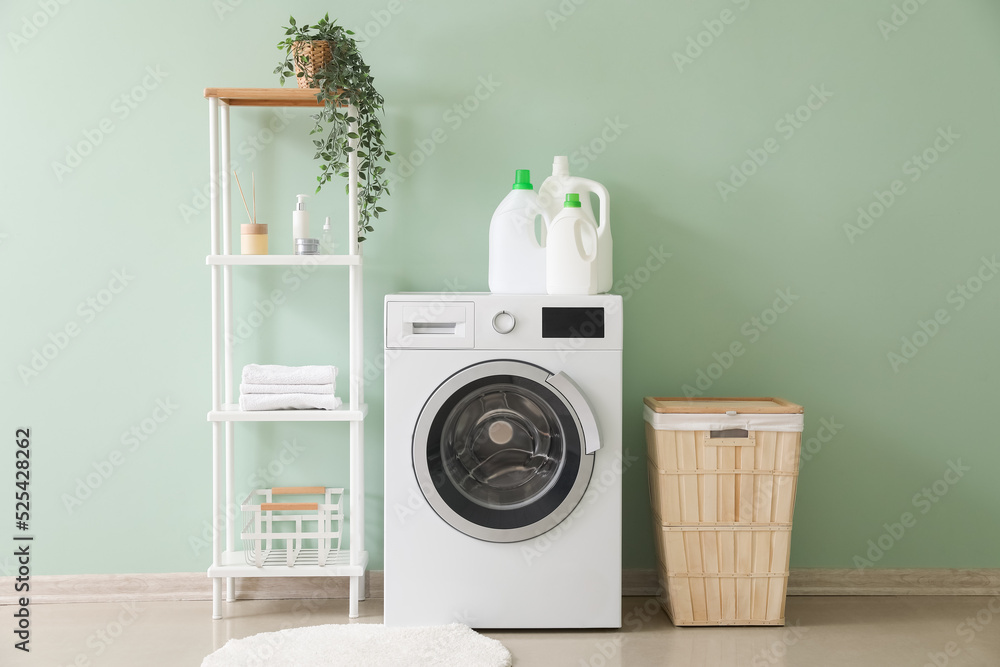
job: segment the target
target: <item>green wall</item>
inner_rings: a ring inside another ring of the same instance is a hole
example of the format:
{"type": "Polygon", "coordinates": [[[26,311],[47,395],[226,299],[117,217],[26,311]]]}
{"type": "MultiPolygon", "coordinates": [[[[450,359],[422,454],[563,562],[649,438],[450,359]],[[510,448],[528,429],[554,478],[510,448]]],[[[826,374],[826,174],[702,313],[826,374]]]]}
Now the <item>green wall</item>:
{"type": "MultiPolygon", "coordinates": [[[[12,0],[0,7],[3,155],[0,165],[0,260],[5,308],[0,399],[7,471],[12,470],[14,428],[32,427],[32,521],[38,574],[200,571],[209,564],[210,370],[207,184],[207,86],[274,87],[275,45],[290,12],[307,22],[326,12],[367,36],[364,51],[387,102],[384,126],[400,172],[386,214],[366,245],[365,356],[370,372],[367,466],[368,539],[374,568],[381,568],[382,378],[379,372],[383,294],[409,290],[486,290],[487,225],[516,168],[531,168],[538,184],[556,154],[570,154],[573,171],[606,184],[613,196],[616,291],[626,296],[625,444],[641,461],[626,472],[624,566],[652,567],[640,399],[701,388],[705,395],[779,395],[805,405],[808,455],[800,476],[792,561],[799,567],[898,567],[996,567],[1000,502],[996,414],[1000,283],[995,277],[1000,91],[1000,7],[988,0],[812,3],[623,1],[279,3],[230,0],[145,3],[12,0]],[[646,263],[660,247],[672,255],[661,268],[646,263]],[[858,223],[860,206],[879,215],[858,223]]],[[[236,270],[237,321],[247,321],[234,362],[346,363],[346,276],[340,269],[298,277],[283,269],[236,270]]],[[[268,110],[233,113],[234,152],[246,183],[256,173],[258,220],[272,224],[272,249],[288,252],[294,194],[311,190],[315,172],[305,111],[278,119],[268,110]]],[[[237,425],[240,493],[261,482],[346,484],[346,425],[237,425]]],[[[345,195],[333,186],[309,202],[315,228],[327,213],[341,222],[345,195]]],[[[236,199],[233,223],[244,221],[236,199]]]]}

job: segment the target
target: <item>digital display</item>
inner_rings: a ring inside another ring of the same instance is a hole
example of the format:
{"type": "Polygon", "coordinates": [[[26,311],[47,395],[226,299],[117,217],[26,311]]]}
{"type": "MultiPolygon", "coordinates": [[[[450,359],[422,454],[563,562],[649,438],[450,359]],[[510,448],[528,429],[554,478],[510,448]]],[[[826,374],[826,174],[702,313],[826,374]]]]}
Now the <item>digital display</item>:
{"type": "Polygon", "coordinates": [[[605,337],[604,308],[584,307],[542,307],[542,338],[565,338],[600,339],[605,337]]]}

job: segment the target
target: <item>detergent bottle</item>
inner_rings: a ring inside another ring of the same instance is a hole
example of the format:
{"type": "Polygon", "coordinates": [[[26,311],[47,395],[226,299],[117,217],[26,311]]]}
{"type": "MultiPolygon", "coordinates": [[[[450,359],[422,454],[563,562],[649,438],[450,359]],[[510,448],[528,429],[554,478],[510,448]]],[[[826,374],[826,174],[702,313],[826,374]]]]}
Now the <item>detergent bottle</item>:
{"type": "Polygon", "coordinates": [[[563,210],[550,223],[546,248],[546,286],[548,294],[598,294],[598,265],[599,243],[597,225],[581,206],[581,199],[579,193],[566,193],[563,210]]]}
{"type": "Polygon", "coordinates": [[[543,182],[539,189],[538,202],[553,220],[563,210],[566,195],[572,193],[579,194],[581,215],[590,220],[596,221],[588,193],[595,192],[599,197],[599,223],[596,227],[597,231],[597,255],[596,259],[597,293],[604,293],[611,290],[613,282],[612,251],[612,241],[610,225],[610,199],[608,191],[603,185],[592,180],[569,175],[568,157],[564,156],[554,156],[552,175],[543,182]]]}
{"type": "Polygon", "coordinates": [[[548,214],[540,207],[531,183],[529,170],[516,170],[512,190],[502,201],[494,213],[490,224],[488,282],[491,292],[517,294],[546,294],[545,250],[544,246],[548,214]],[[541,241],[536,237],[535,222],[538,216],[542,216],[541,241]]]}

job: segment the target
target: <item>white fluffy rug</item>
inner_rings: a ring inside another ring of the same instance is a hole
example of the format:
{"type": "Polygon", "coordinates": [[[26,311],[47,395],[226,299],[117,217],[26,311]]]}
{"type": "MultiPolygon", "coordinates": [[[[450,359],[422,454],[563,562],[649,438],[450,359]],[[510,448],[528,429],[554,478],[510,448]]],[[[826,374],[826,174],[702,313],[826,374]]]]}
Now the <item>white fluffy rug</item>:
{"type": "Polygon", "coordinates": [[[400,628],[388,628],[380,624],[325,625],[290,629],[258,634],[242,639],[233,639],[203,660],[202,667],[396,667],[404,665],[418,667],[510,667],[512,659],[510,653],[500,642],[480,635],[467,626],[457,623],[444,626],[400,628]]]}

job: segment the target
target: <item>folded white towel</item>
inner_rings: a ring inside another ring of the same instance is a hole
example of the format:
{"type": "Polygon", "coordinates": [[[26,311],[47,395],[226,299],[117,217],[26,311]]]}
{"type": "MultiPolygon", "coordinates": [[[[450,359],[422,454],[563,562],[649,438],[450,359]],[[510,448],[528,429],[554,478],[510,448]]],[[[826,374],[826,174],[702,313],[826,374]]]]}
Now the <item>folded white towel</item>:
{"type": "Polygon", "coordinates": [[[241,383],[240,388],[240,394],[284,394],[293,393],[316,394],[335,394],[335,383],[323,384],[265,384],[241,383]]]}
{"type": "Polygon", "coordinates": [[[292,366],[247,364],[242,370],[242,383],[251,384],[279,384],[286,385],[309,384],[331,384],[335,382],[337,373],[336,367],[329,365],[292,366]]]}
{"type": "Polygon", "coordinates": [[[239,402],[241,410],[248,411],[298,409],[313,409],[334,410],[342,404],[341,398],[328,394],[286,393],[288,394],[244,394],[240,396],[239,402]]]}

